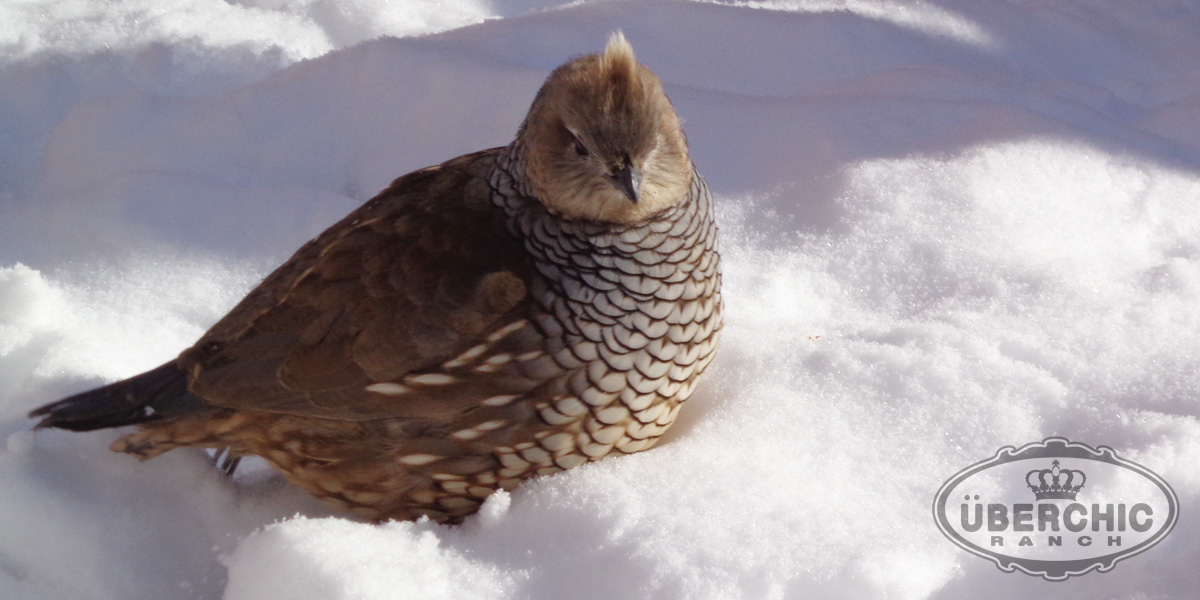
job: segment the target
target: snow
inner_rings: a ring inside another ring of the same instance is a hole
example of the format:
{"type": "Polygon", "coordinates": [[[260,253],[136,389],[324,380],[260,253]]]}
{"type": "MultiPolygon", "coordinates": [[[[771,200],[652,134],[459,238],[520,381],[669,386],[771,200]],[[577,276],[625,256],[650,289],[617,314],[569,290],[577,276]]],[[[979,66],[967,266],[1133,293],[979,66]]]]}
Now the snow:
{"type": "Polygon", "coordinates": [[[1199,583],[1200,534],[1189,512],[1199,495],[1200,203],[1200,4],[1106,0],[673,2],[442,1],[28,0],[0,5],[0,487],[0,596],[17,599],[700,598],[1192,598],[1199,583]],[[455,528],[415,522],[372,526],[341,518],[259,466],[228,482],[197,452],[176,451],[143,464],[106,450],[117,432],[32,432],[25,412],[45,402],[158,365],[191,343],[289,252],[402,174],[466,152],[507,143],[547,71],[572,55],[598,50],[614,29],[624,29],[642,61],[658,71],[685,124],[694,159],[715,192],[722,231],[728,323],[715,369],[657,449],[540,479],[490,499],[480,514],[455,528]],[[1160,474],[1179,494],[1183,518],[1163,543],[1115,568],[1056,584],[999,570],[942,538],[930,514],[931,499],[946,478],[1004,447],[1054,435],[1106,446],[1160,474]]]}

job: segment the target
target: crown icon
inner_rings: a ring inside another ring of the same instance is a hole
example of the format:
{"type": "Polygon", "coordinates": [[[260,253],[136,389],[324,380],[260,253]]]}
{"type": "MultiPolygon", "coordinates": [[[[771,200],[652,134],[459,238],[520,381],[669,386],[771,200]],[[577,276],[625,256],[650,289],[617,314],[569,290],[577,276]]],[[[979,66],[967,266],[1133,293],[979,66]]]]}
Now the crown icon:
{"type": "Polygon", "coordinates": [[[1074,500],[1079,490],[1085,485],[1086,479],[1085,473],[1079,470],[1061,469],[1059,460],[1053,460],[1051,468],[1031,471],[1027,473],[1025,480],[1027,485],[1035,494],[1037,500],[1060,499],[1074,500]],[[1036,484],[1031,482],[1031,477],[1036,475],[1036,484]]]}

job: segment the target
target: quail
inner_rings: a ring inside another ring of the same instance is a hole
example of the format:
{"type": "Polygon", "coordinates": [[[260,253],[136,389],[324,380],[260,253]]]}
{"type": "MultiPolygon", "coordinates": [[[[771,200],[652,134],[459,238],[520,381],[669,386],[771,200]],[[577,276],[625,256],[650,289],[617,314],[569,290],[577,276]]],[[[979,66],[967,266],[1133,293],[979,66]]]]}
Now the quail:
{"type": "Polygon", "coordinates": [[[637,61],[629,42],[617,31],[602,52],[574,58],[548,75],[511,144],[462,156],[406,175],[297,251],[179,357],[148,372],[33,410],[38,426],[78,431],[138,425],[110,447],[145,460],[182,446],[221,449],[231,457],[258,455],[297,485],[337,508],[370,520],[429,518],[438,522],[460,522],[497,489],[512,489],[525,479],[652,447],[671,424],[715,355],[722,321],[720,264],[711,195],[690,159],[681,123],[657,76],[637,61]]]}

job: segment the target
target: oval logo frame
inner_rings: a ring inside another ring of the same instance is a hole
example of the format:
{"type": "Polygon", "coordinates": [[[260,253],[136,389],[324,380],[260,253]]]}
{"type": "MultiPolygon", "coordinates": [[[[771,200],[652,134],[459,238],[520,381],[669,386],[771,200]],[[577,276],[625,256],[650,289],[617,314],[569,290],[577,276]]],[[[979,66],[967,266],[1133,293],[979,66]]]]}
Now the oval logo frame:
{"type": "Polygon", "coordinates": [[[933,511],[936,524],[946,537],[965,550],[994,562],[1002,572],[1020,571],[1052,581],[1061,581],[1093,571],[1108,572],[1121,560],[1140,554],[1164,539],[1179,520],[1179,502],[1174,490],[1157,474],[1136,463],[1120,457],[1108,446],[1094,447],[1059,437],[1051,437],[1019,448],[1004,446],[993,456],[959,471],[942,485],[934,498],[933,511]],[[1102,499],[1104,485],[1121,479],[1133,482],[1138,502],[1080,504],[1076,498],[1081,493],[1096,495],[1096,481],[1100,481],[1102,499]],[[1028,496],[1029,503],[995,502],[984,504],[986,500],[1014,497],[1013,488],[1028,496]],[[1006,479],[1001,483],[986,479],[986,474],[997,472],[1006,479]],[[1125,535],[1135,538],[1132,544],[1124,545],[1125,535]],[[1019,485],[1011,480],[1024,472],[1019,485]],[[960,518],[957,523],[952,517],[956,509],[960,518]],[[1131,473],[1145,480],[1129,479],[1131,473]],[[1101,534],[1101,522],[1108,528],[1101,534]],[[1149,499],[1156,491],[1161,497],[1149,499]]]}

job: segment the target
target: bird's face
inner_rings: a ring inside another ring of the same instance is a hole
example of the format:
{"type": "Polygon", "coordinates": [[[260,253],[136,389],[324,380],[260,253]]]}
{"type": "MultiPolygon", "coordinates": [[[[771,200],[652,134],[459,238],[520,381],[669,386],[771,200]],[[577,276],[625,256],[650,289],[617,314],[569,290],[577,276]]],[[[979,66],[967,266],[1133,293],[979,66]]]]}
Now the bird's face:
{"type": "Polygon", "coordinates": [[[518,135],[526,150],[525,173],[537,198],[550,210],[566,218],[626,224],[638,222],[674,206],[686,198],[692,178],[686,143],[678,119],[656,75],[638,63],[623,36],[615,34],[603,53],[579,57],[556,70],[546,81],[518,135]]]}

